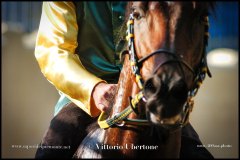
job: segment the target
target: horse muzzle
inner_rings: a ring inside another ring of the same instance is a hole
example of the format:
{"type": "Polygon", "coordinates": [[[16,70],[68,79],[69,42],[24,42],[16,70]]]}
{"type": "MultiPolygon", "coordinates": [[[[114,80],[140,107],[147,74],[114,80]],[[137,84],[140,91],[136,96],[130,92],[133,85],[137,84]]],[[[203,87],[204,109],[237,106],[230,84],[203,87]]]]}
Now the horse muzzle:
{"type": "Polygon", "coordinates": [[[184,105],[187,100],[188,94],[188,88],[185,82],[182,77],[178,74],[174,72],[173,71],[171,75],[165,73],[159,74],[155,74],[144,83],[144,94],[147,100],[146,103],[146,113],[148,120],[155,124],[159,125],[168,124],[170,125],[178,123],[181,119],[181,115],[184,105]]]}

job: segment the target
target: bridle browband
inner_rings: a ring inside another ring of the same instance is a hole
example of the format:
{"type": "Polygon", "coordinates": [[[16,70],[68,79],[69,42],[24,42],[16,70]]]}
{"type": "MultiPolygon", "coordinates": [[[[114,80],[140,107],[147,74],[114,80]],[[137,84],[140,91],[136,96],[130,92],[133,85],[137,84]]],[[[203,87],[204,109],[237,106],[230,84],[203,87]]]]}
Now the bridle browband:
{"type": "Polygon", "coordinates": [[[136,83],[141,91],[134,96],[136,97],[130,97],[130,105],[121,112],[116,114],[112,118],[108,118],[108,115],[104,112],[102,112],[98,119],[98,123],[100,127],[105,129],[115,125],[119,126],[123,126],[128,124],[133,125],[151,125],[150,121],[143,119],[130,119],[126,117],[131,113],[134,112],[138,114],[136,111],[137,105],[140,101],[146,102],[147,100],[144,95],[143,88],[143,80],[140,74],[139,66],[142,66],[142,63],[151,57],[157,54],[164,54],[171,55],[174,59],[167,60],[160,63],[154,70],[154,74],[159,68],[168,63],[174,63],[183,64],[194,76],[194,83],[193,87],[189,91],[187,100],[184,105],[181,115],[181,120],[174,124],[170,124],[166,123],[162,120],[160,125],[167,129],[174,130],[182,127],[187,124],[189,119],[189,115],[192,110],[194,103],[193,98],[197,93],[200,86],[205,78],[206,72],[210,78],[211,74],[208,67],[206,59],[206,47],[208,40],[209,35],[208,30],[209,26],[208,17],[205,17],[204,21],[205,29],[205,34],[204,38],[205,48],[197,72],[194,71],[191,66],[187,63],[180,57],[176,54],[164,49],[159,49],[144,57],[138,60],[137,56],[135,52],[134,43],[134,34],[133,30],[134,24],[134,18],[132,12],[127,23],[127,37],[129,50],[127,52],[130,56],[130,63],[132,71],[135,76],[136,83]]]}

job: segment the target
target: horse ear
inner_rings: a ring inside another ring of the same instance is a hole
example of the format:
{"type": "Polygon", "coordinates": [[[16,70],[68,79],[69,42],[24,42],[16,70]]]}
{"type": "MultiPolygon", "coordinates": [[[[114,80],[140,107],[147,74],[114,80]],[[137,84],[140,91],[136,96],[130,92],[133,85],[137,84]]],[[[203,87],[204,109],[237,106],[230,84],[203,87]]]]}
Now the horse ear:
{"type": "Polygon", "coordinates": [[[125,55],[130,53],[129,52],[128,50],[125,50],[121,52],[119,56],[119,58],[122,64],[124,61],[125,55]]]}

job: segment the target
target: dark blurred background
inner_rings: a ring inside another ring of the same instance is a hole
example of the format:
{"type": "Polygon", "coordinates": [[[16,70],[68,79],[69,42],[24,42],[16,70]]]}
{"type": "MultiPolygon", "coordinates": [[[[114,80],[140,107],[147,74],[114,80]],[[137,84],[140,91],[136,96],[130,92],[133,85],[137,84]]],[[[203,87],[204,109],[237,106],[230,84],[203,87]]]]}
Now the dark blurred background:
{"type": "MultiPolygon", "coordinates": [[[[42,2],[1,2],[2,16],[2,52],[1,56],[2,62],[2,121],[1,128],[2,126],[1,146],[2,158],[33,158],[36,150],[36,145],[39,143],[53,116],[54,106],[58,99],[58,94],[56,89],[45,79],[40,70],[34,56],[34,46],[41,14],[42,2]],[[20,144],[23,148],[18,148],[20,144]]],[[[227,1],[225,2],[217,2],[215,13],[210,16],[210,39],[208,49],[208,64],[213,75],[212,79],[207,77],[200,89],[195,99],[195,105],[190,120],[194,127],[197,131],[203,143],[212,154],[217,158],[238,158],[238,152],[239,148],[238,139],[238,70],[239,34],[239,2],[227,1]]]]}

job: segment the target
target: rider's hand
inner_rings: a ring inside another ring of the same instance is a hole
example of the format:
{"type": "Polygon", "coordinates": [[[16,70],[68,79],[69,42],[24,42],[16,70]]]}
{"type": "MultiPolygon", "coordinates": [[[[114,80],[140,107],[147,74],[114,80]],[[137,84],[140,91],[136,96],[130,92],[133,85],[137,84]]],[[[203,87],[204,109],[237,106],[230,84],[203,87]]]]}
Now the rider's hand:
{"type": "Polygon", "coordinates": [[[95,107],[96,107],[100,110],[103,111],[107,111],[110,106],[110,104],[114,97],[116,91],[117,85],[118,84],[112,84],[101,83],[97,84],[94,88],[93,93],[92,91],[92,96],[95,107]]]}

